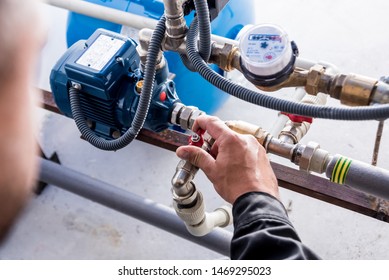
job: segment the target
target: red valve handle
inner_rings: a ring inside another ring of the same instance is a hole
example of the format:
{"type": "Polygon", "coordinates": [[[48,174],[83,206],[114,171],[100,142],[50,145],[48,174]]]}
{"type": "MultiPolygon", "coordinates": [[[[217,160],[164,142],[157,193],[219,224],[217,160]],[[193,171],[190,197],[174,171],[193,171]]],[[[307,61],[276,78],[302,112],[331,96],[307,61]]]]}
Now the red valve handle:
{"type": "Polygon", "coordinates": [[[203,135],[205,132],[205,130],[201,129],[199,129],[196,133],[189,137],[189,145],[196,146],[201,148],[202,147],[204,142],[203,135]]]}
{"type": "Polygon", "coordinates": [[[283,112],[280,113],[287,116],[288,116],[291,121],[294,122],[300,123],[305,122],[311,123],[313,122],[313,118],[304,116],[296,115],[283,112]]]}

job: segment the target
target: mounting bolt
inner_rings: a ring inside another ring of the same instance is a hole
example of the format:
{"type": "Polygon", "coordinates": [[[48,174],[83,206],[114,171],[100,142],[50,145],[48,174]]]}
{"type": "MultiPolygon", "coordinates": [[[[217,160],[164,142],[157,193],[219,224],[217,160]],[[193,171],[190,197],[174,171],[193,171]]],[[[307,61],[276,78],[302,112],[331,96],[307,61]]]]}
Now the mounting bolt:
{"type": "Polygon", "coordinates": [[[121,136],[121,132],[118,130],[116,130],[112,132],[112,137],[115,139],[117,139],[121,136]]]}
{"type": "Polygon", "coordinates": [[[82,88],[81,84],[75,82],[71,82],[71,86],[76,89],[79,90],[83,89],[82,88]]]}

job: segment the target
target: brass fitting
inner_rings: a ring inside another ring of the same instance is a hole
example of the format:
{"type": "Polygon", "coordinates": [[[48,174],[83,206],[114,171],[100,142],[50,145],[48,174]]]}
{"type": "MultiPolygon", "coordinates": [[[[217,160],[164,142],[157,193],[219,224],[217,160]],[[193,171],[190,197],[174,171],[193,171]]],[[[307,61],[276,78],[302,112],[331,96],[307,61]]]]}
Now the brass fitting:
{"type": "Polygon", "coordinates": [[[271,138],[271,135],[260,127],[243,121],[226,121],[226,125],[232,130],[238,133],[243,134],[248,134],[254,136],[260,144],[266,148],[268,142],[268,138],[271,138]]]}
{"type": "Polygon", "coordinates": [[[212,46],[212,51],[210,59],[210,62],[216,64],[222,69],[229,72],[235,69],[241,71],[240,66],[240,55],[239,48],[235,45],[227,43],[223,44],[223,45],[215,43],[212,46]]]}
{"type": "Polygon", "coordinates": [[[334,77],[330,82],[329,93],[331,97],[335,98],[340,100],[342,104],[353,106],[358,106],[369,105],[376,87],[379,80],[355,74],[343,75],[345,74],[339,74],[334,77]]]}
{"type": "Polygon", "coordinates": [[[269,87],[258,86],[256,85],[257,88],[264,91],[269,92],[273,92],[281,89],[287,87],[302,87],[306,85],[306,83],[308,71],[303,69],[297,68],[295,68],[293,72],[291,74],[288,79],[281,83],[277,85],[269,87]]]}
{"type": "Polygon", "coordinates": [[[324,66],[317,64],[309,69],[309,71],[302,69],[296,68],[287,80],[275,86],[269,87],[256,86],[260,89],[269,92],[278,90],[287,87],[298,87],[303,86],[308,94],[316,96],[319,92],[327,94],[341,101],[341,103],[350,106],[364,106],[369,105],[372,101],[381,104],[389,102],[389,86],[379,82],[375,79],[360,75],[352,74],[347,75],[343,74],[334,75],[328,72],[324,66]]]}
{"type": "Polygon", "coordinates": [[[365,106],[370,104],[378,82],[379,80],[360,75],[352,74],[343,74],[333,75],[326,72],[326,68],[324,66],[317,64],[310,68],[307,77],[305,88],[306,92],[312,95],[316,95],[320,92],[328,94],[332,97],[341,101],[341,103],[350,106],[365,106]]]}
{"type": "Polygon", "coordinates": [[[295,146],[291,144],[283,142],[275,138],[269,133],[260,127],[243,121],[227,121],[226,124],[230,129],[240,134],[248,134],[253,136],[257,139],[258,143],[264,147],[266,151],[285,158],[290,159],[292,158],[292,153],[295,146]]]}
{"type": "Polygon", "coordinates": [[[319,92],[319,86],[322,82],[323,77],[325,73],[325,69],[322,65],[316,64],[309,70],[305,87],[306,92],[312,95],[317,95],[319,92]]]}
{"type": "Polygon", "coordinates": [[[305,136],[309,129],[311,124],[308,122],[302,121],[304,122],[298,123],[300,122],[293,122],[289,120],[286,124],[284,128],[280,133],[279,138],[282,141],[287,142],[292,144],[296,144],[305,136]]]}
{"type": "MultiPolygon", "coordinates": [[[[228,43],[220,44],[214,42],[212,45],[212,51],[209,63],[217,64],[221,69],[228,72],[235,69],[242,72],[240,60],[241,55],[238,47],[234,44],[228,43]]],[[[277,85],[270,87],[255,86],[261,90],[269,92],[273,92],[285,87],[296,87],[305,86],[307,78],[308,71],[300,68],[295,68],[293,72],[287,80],[277,85]]]]}
{"type": "Polygon", "coordinates": [[[308,145],[304,145],[287,143],[273,137],[266,131],[259,127],[249,123],[241,121],[227,121],[226,124],[229,128],[238,133],[243,134],[248,134],[254,136],[258,141],[266,150],[268,152],[288,159],[300,166],[300,170],[311,172],[323,173],[331,157],[331,156],[327,151],[320,149],[319,143],[309,142],[308,145]]]}

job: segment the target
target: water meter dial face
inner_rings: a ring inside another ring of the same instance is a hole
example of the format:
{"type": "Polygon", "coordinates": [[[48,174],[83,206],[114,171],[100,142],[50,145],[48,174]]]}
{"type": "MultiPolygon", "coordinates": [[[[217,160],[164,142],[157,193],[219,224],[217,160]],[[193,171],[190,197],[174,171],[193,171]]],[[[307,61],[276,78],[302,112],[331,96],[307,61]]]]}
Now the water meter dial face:
{"type": "Polygon", "coordinates": [[[256,25],[246,31],[242,36],[240,40],[240,47],[242,63],[244,67],[254,75],[263,76],[268,76],[273,75],[283,70],[291,61],[293,53],[292,54],[291,44],[286,33],[280,28],[274,25],[267,24],[263,25],[256,25]]]}
{"type": "Polygon", "coordinates": [[[251,58],[252,61],[257,62],[270,62],[277,59],[283,52],[286,46],[283,43],[283,38],[278,34],[250,34],[249,41],[246,53],[247,56],[251,58]]]}

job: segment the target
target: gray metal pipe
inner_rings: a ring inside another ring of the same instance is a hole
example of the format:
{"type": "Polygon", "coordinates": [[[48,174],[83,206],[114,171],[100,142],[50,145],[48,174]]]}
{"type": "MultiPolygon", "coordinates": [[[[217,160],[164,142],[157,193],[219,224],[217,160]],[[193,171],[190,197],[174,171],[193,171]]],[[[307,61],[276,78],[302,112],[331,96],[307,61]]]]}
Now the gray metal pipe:
{"type": "Polygon", "coordinates": [[[184,15],[182,5],[182,0],[163,0],[164,4],[166,18],[178,18],[184,15]]]}
{"type": "Polygon", "coordinates": [[[373,166],[363,162],[355,160],[339,155],[335,155],[327,166],[326,172],[326,176],[336,183],[345,185],[376,196],[389,200],[389,171],[378,167],[373,166]]]}
{"type": "Polygon", "coordinates": [[[230,244],[232,236],[232,232],[218,228],[207,235],[202,237],[195,237],[188,232],[184,224],[177,216],[173,209],[163,205],[124,190],[65,167],[41,158],[40,161],[40,170],[39,177],[40,181],[53,185],[98,203],[122,213],[130,216],[152,225],[200,245],[221,254],[229,257],[230,251],[230,244]]]}

